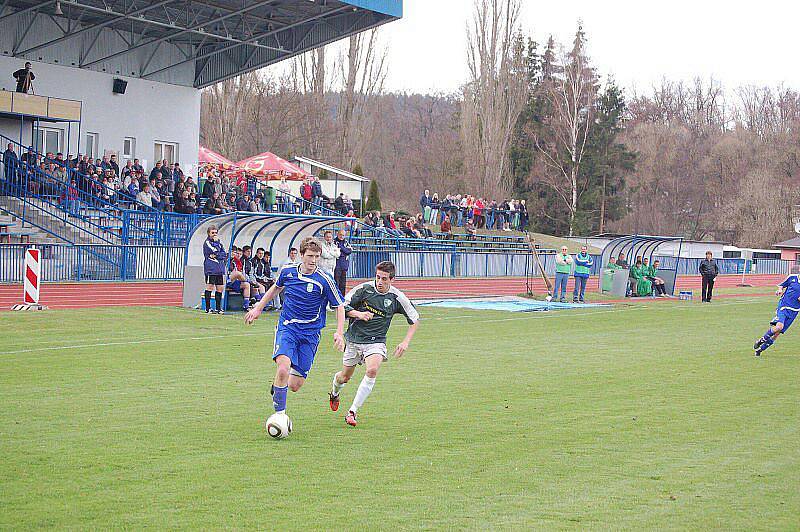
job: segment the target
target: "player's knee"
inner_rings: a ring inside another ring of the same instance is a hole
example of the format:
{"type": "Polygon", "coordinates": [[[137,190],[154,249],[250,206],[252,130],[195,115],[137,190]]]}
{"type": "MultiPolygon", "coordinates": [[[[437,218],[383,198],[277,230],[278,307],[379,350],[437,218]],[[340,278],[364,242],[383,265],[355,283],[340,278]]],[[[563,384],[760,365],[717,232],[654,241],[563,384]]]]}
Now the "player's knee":
{"type": "Polygon", "coordinates": [[[775,333],[779,333],[782,332],[784,326],[782,325],[784,324],[779,322],[774,325],[774,331],[775,333]]]}
{"type": "Polygon", "coordinates": [[[297,392],[302,386],[303,382],[290,382],[289,385],[289,390],[293,392],[297,392]]]}
{"type": "Polygon", "coordinates": [[[373,367],[371,368],[367,368],[365,372],[366,376],[370,378],[376,378],[376,377],[378,373],[378,367],[373,367]]]}
{"type": "Polygon", "coordinates": [[[287,364],[286,366],[282,365],[278,365],[276,372],[276,380],[278,381],[285,382],[289,377],[289,367],[287,364]]]}

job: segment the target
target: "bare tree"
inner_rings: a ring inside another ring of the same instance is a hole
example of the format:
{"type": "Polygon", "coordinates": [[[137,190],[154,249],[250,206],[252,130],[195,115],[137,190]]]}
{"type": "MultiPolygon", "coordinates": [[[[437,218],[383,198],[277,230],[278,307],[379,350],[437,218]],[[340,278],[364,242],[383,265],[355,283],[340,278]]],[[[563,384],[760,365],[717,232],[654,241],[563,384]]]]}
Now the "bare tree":
{"type": "Polygon", "coordinates": [[[357,34],[349,38],[347,52],[340,57],[338,70],[342,80],[341,99],[338,109],[337,124],[339,139],[339,154],[342,163],[350,169],[359,161],[363,160],[365,143],[374,131],[369,127],[374,121],[366,120],[378,95],[382,94],[387,74],[387,49],[379,43],[379,30],[375,29],[370,31],[357,34]]]}
{"type": "Polygon", "coordinates": [[[472,20],[467,29],[468,46],[467,55],[470,79],[463,89],[462,120],[461,127],[465,153],[466,168],[474,193],[488,197],[501,198],[510,196],[511,183],[507,172],[509,148],[516,123],[525,103],[527,92],[524,57],[524,42],[519,29],[520,0],[475,0],[472,20]]]}
{"type": "Polygon", "coordinates": [[[572,48],[568,53],[561,52],[561,60],[551,76],[542,81],[540,91],[549,112],[544,121],[544,127],[530,131],[536,147],[547,170],[540,179],[552,188],[560,199],[565,203],[569,214],[569,236],[573,235],[575,220],[578,209],[579,196],[583,188],[579,182],[583,158],[591,125],[594,119],[596,97],[598,86],[597,76],[590,64],[585,49],[586,45],[583,27],[579,26],[572,48]]]}

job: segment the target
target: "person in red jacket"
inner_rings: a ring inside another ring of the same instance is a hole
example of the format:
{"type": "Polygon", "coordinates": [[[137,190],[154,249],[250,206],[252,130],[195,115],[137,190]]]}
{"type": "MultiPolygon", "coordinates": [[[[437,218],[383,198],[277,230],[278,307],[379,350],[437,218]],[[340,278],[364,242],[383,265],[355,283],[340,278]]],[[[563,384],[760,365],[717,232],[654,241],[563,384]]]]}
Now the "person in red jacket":
{"type": "Polygon", "coordinates": [[[304,201],[302,212],[305,212],[306,210],[310,211],[313,194],[313,188],[310,183],[306,180],[300,188],[301,197],[304,201]]]}
{"type": "Polygon", "coordinates": [[[484,211],[485,206],[484,202],[482,198],[477,198],[473,204],[473,222],[477,230],[483,228],[485,224],[484,211]]]}

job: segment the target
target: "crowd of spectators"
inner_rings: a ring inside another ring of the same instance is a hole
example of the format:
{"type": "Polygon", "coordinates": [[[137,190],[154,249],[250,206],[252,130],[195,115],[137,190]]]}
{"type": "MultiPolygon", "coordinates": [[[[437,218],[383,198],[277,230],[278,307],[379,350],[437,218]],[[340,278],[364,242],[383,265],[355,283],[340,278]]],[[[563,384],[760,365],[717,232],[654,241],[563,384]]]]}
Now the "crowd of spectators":
{"type": "Polygon", "coordinates": [[[418,202],[426,224],[441,225],[447,220],[450,226],[467,227],[471,223],[475,229],[490,229],[506,231],[518,230],[523,232],[528,224],[528,214],[525,200],[508,199],[499,201],[486,199],[470,195],[455,195],[447,194],[441,200],[436,192],[431,197],[430,190],[425,190],[418,202]]]}

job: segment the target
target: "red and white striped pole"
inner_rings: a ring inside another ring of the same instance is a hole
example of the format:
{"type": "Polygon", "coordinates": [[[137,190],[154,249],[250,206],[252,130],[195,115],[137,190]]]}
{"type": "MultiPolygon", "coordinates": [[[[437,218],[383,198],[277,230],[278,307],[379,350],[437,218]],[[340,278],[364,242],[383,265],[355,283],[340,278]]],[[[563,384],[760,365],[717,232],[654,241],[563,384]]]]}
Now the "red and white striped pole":
{"type": "Polygon", "coordinates": [[[28,248],[25,253],[24,291],[24,304],[38,305],[40,296],[40,277],[41,273],[40,250],[33,248],[28,248]]]}

